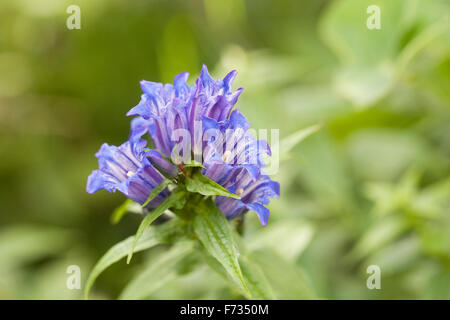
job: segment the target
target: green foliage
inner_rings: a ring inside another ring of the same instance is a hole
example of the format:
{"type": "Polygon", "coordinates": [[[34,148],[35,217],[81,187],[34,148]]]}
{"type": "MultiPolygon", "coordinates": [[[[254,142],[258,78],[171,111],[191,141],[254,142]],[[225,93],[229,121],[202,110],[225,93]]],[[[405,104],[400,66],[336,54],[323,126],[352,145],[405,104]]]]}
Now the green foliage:
{"type": "Polygon", "coordinates": [[[199,161],[192,160],[190,163],[184,164],[185,169],[186,168],[191,168],[189,167],[196,168],[205,168],[202,163],[198,162],[199,161]]]}
{"type": "Polygon", "coordinates": [[[85,298],[88,297],[90,289],[99,275],[110,266],[130,254],[130,250],[137,252],[145,250],[160,244],[170,242],[171,237],[178,232],[183,226],[177,218],[159,227],[150,227],[146,229],[136,243],[136,236],[131,236],[111,247],[101,258],[96,264],[92,270],[86,283],[85,292],[85,298]]]}
{"type": "Polygon", "coordinates": [[[285,160],[283,159],[288,158],[289,154],[293,149],[298,144],[312,134],[316,132],[320,129],[320,125],[314,125],[309,127],[308,127],[295,132],[288,136],[282,139],[280,143],[280,160],[285,160]]]}
{"type": "Polygon", "coordinates": [[[239,256],[239,262],[247,285],[252,298],[257,300],[261,300],[274,299],[276,298],[273,292],[273,290],[264,273],[262,269],[258,265],[258,264],[244,256],[239,256]]]}
{"type": "Polygon", "coordinates": [[[206,249],[213,257],[217,259],[235,282],[245,293],[249,297],[251,297],[251,293],[248,289],[238,261],[238,252],[233,240],[229,226],[227,221],[223,215],[210,199],[199,203],[197,210],[198,210],[193,223],[196,234],[206,249]]]}
{"type": "Polygon", "coordinates": [[[191,177],[186,178],[186,190],[190,192],[199,193],[206,196],[210,196],[217,195],[229,197],[237,199],[240,199],[240,197],[230,192],[226,189],[212,180],[202,175],[200,171],[194,171],[191,177]]]}
{"type": "Polygon", "coordinates": [[[4,261],[0,266],[0,270],[5,273],[11,271],[20,266],[32,262],[36,259],[48,256],[55,252],[58,252],[64,249],[72,239],[73,235],[71,231],[53,227],[34,225],[17,225],[0,231],[0,255],[4,261]],[[60,240],[57,242],[53,241],[56,237],[60,240]]]}
{"type": "Polygon", "coordinates": [[[182,191],[175,191],[156,208],[151,211],[142,221],[137,231],[132,245],[129,252],[127,259],[127,264],[129,264],[131,260],[135,247],[140,239],[144,232],[152,222],[160,216],[167,210],[172,207],[178,208],[183,206],[185,199],[186,194],[182,191]]]}
{"type": "Polygon", "coordinates": [[[167,187],[171,184],[171,181],[168,179],[164,179],[162,183],[153,189],[148,198],[142,206],[143,207],[147,206],[147,205],[167,187]]]}
{"type": "Polygon", "coordinates": [[[129,199],[128,198],[125,202],[115,209],[110,218],[112,224],[117,224],[123,217],[127,212],[131,212],[135,213],[142,214],[142,209],[138,206],[140,205],[136,203],[129,199]]]}
{"type": "Polygon", "coordinates": [[[301,269],[290,263],[281,256],[269,249],[265,249],[264,251],[260,250],[254,251],[249,257],[258,264],[260,268],[264,270],[267,278],[273,289],[275,294],[278,299],[317,299],[317,297],[311,288],[311,286],[306,279],[301,269]]]}
{"type": "Polygon", "coordinates": [[[411,5],[404,1],[379,0],[375,2],[367,0],[348,0],[337,2],[331,6],[322,21],[322,32],[327,43],[336,53],[343,63],[341,71],[335,77],[335,88],[357,105],[362,106],[370,105],[380,99],[393,89],[397,81],[402,75],[406,67],[419,52],[428,44],[446,32],[449,28],[448,17],[444,15],[428,27],[422,30],[422,26],[418,26],[417,22],[411,19],[417,11],[419,0],[411,5]],[[362,15],[370,5],[376,4],[380,8],[381,18],[381,29],[374,31],[364,27],[367,16],[362,15]],[[418,28],[419,30],[406,46],[402,46],[403,36],[412,28],[418,28]]]}
{"type": "Polygon", "coordinates": [[[162,254],[156,257],[157,261],[152,261],[142,272],[138,273],[136,277],[129,282],[120,295],[119,299],[143,299],[147,298],[167,282],[177,277],[177,272],[176,268],[181,261],[188,256],[194,254],[192,241],[186,242],[181,241],[162,254]]]}

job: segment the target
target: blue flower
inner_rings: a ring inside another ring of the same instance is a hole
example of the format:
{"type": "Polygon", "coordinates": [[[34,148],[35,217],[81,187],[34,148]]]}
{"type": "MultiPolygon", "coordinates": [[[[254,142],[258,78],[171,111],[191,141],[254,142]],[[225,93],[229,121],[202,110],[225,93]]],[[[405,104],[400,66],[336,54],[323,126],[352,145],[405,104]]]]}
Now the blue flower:
{"type": "MultiPolygon", "coordinates": [[[[278,197],[280,193],[280,185],[263,173],[266,157],[271,155],[270,148],[265,140],[256,140],[250,131],[250,125],[247,119],[237,110],[232,111],[243,89],[241,88],[233,92],[231,86],[237,71],[231,71],[222,79],[215,80],[209,74],[207,69],[204,65],[198,78],[192,86],[187,85],[188,73],[184,72],[175,77],[173,84],[164,84],[146,81],[139,82],[143,92],[139,103],[126,114],[135,117],[131,122],[129,141],[118,147],[103,145],[98,154],[100,169],[93,172],[88,180],[87,191],[91,193],[103,188],[110,192],[118,189],[131,199],[142,204],[146,201],[152,189],[164,180],[160,174],[173,179],[181,172],[176,165],[185,160],[178,161],[179,152],[192,156],[204,166],[202,173],[230,191],[240,196],[240,200],[221,196],[216,197],[216,204],[226,217],[230,219],[243,215],[250,210],[256,212],[262,224],[266,226],[270,211],[265,207],[273,197],[278,197]],[[154,150],[144,151],[145,141],[141,139],[147,132],[153,140],[154,150]],[[190,140],[175,135],[179,128],[186,134],[190,140]],[[196,158],[200,154],[200,161],[196,158]]],[[[149,205],[154,206],[161,202],[170,192],[166,189],[149,205]]]]}
{"type": "MultiPolygon", "coordinates": [[[[86,190],[89,193],[94,193],[103,188],[109,192],[120,191],[132,200],[141,204],[145,203],[154,187],[158,186],[163,180],[162,176],[155,170],[147,158],[144,149],[146,145],[146,141],[142,139],[134,139],[126,142],[118,147],[109,145],[105,143],[96,154],[99,165],[99,170],[94,170],[88,178],[86,190]]],[[[153,208],[158,206],[168,195],[167,188],[148,204],[147,208],[153,208]]]]}
{"type": "Polygon", "coordinates": [[[155,168],[166,177],[170,178],[174,178],[178,175],[179,171],[174,165],[165,159],[164,158],[160,153],[155,150],[150,150],[146,152],[146,157],[155,168]]]}
{"type": "Polygon", "coordinates": [[[218,121],[224,120],[228,118],[242,90],[240,89],[233,93],[231,89],[231,85],[236,75],[236,71],[232,71],[222,80],[214,80],[209,74],[207,68],[203,66],[200,76],[196,81],[195,85],[189,87],[186,83],[189,74],[185,72],[178,75],[174,78],[174,84],[164,84],[145,81],[141,81],[142,94],[140,103],[127,113],[128,116],[139,116],[132,123],[130,137],[142,136],[148,131],[157,149],[165,156],[169,157],[177,141],[171,138],[176,129],[183,129],[191,132],[191,145],[195,146],[196,130],[199,124],[205,116],[218,121]]]}
{"type": "Polygon", "coordinates": [[[216,135],[212,137],[207,146],[204,155],[204,167],[203,174],[242,198],[239,200],[221,196],[216,197],[216,204],[225,216],[230,219],[240,216],[250,210],[256,212],[263,227],[267,224],[270,212],[265,206],[270,202],[270,198],[279,197],[280,193],[279,183],[271,180],[268,176],[263,174],[264,162],[264,155],[270,155],[271,151],[266,141],[262,140],[256,140],[248,131],[250,126],[247,120],[238,110],[234,110],[228,119],[219,122],[205,117],[204,121],[207,132],[212,129],[216,135]],[[220,132],[218,139],[216,131],[220,132]]]}
{"type": "Polygon", "coordinates": [[[280,196],[280,187],[279,183],[272,180],[267,175],[259,174],[256,178],[244,168],[240,169],[232,169],[224,174],[228,177],[221,184],[230,191],[240,196],[240,200],[227,197],[219,196],[216,199],[217,206],[228,219],[232,219],[240,216],[250,210],[255,212],[264,227],[267,223],[271,212],[264,206],[269,204],[271,198],[280,196]]]}
{"type": "Polygon", "coordinates": [[[239,110],[233,110],[229,119],[218,121],[207,117],[203,117],[203,126],[205,130],[204,138],[207,138],[207,143],[203,151],[204,163],[218,162],[222,162],[234,167],[245,167],[255,174],[265,167],[265,155],[271,156],[271,151],[268,143],[264,140],[256,140],[249,130],[250,126],[248,121],[239,110]]]}

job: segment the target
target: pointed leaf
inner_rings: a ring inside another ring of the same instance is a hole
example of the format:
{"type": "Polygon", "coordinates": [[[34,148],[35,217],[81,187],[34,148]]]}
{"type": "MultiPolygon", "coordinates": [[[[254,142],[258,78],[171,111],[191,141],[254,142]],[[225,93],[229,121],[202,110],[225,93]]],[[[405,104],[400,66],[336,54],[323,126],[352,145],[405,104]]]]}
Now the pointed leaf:
{"type": "Polygon", "coordinates": [[[201,172],[195,171],[192,176],[186,179],[186,187],[189,192],[194,192],[199,193],[203,195],[210,196],[217,195],[229,197],[237,199],[240,199],[240,197],[232,193],[217,183],[201,174],[201,172]]]}
{"type": "Polygon", "coordinates": [[[152,190],[148,198],[142,206],[143,207],[147,206],[148,204],[149,203],[165,189],[171,182],[169,179],[164,179],[161,183],[152,190]]]}
{"type": "MultiPolygon", "coordinates": [[[[252,261],[245,257],[241,255],[239,258],[239,262],[248,288],[251,294],[253,299],[262,299],[267,300],[272,299],[276,299],[272,289],[266,277],[261,269],[252,261]]],[[[233,285],[235,284],[234,280],[231,277],[225,270],[221,264],[214,258],[208,254],[204,254],[203,258],[207,265],[225,280],[229,283],[233,285]]],[[[244,291],[241,292],[245,295],[244,291]]]]}
{"type": "Polygon", "coordinates": [[[314,125],[309,127],[300,130],[282,139],[280,143],[280,152],[283,156],[284,155],[288,153],[297,145],[306,138],[319,130],[321,126],[319,125],[314,125]]]}
{"type": "Polygon", "coordinates": [[[194,219],[194,229],[198,237],[208,252],[221,263],[224,268],[228,273],[236,284],[243,290],[247,297],[252,298],[244,279],[238,260],[238,255],[228,222],[226,219],[211,199],[198,203],[196,215],[194,219]]]}
{"type": "Polygon", "coordinates": [[[252,252],[249,257],[253,261],[263,270],[266,277],[274,291],[275,294],[278,299],[317,299],[317,297],[309,284],[300,267],[287,261],[281,256],[271,249],[265,249],[263,250],[257,250],[252,252]]]}
{"type": "MultiPolygon", "coordinates": [[[[85,298],[88,299],[89,292],[97,277],[106,269],[113,264],[126,256],[129,252],[133,244],[135,237],[131,236],[126,239],[118,243],[109,249],[101,258],[94,267],[90,274],[85,287],[85,298]]],[[[146,230],[135,246],[134,252],[142,251],[161,243],[165,243],[169,241],[171,235],[172,235],[182,227],[181,221],[178,219],[174,219],[157,227],[151,227],[146,230]]]]}
{"type": "Polygon", "coordinates": [[[141,206],[137,203],[136,203],[129,199],[128,198],[125,202],[115,209],[110,218],[111,223],[113,224],[117,224],[127,212],[128,212],[139,214],[143,214],[141,206]]]}
{"type": "Polygon", "coordinates": [[[157,260],[153,262],[142,272],[138,274],[138,276],[131,280],[120,295],[119,299],[144,299],[168,282],[177,276],[177,270],[176,268],[181,261],[189,255],[193,253],[193,241],[184,241],[176,244],[157,258],[157,260]]]}
{"type": "Polygon", "coordinates": [[[186,168],[191,167],[195,167],[193,168],[197,167],[204,168],[206,167],[201,163],[197,161],[193,160],[189,163],[184,164],[185,169],[186,168]]]}
{"type": "Polygon", "coordinates": [[[246,280],[247,285],[252,295],[252,299],[260,299],[269,300],[276,299],[273,290],[266,277],[263,271],[255,262],[244,256],[240,256],[239,260],[242,271],[246,280]]]}
{"type": "Polygon", "coordinates": [[[134,248],[137,243],[139,239],[147,228],[151,223],[165,212],[165,211],[174,206],[179,206],[181,200],[184,199],[185,193],[181,191],[174,191],[167,199],[145,217],[141,223],[136,233],[134,241],[127,258],[127,264],[130,262],[133,254],[134,248]]]}

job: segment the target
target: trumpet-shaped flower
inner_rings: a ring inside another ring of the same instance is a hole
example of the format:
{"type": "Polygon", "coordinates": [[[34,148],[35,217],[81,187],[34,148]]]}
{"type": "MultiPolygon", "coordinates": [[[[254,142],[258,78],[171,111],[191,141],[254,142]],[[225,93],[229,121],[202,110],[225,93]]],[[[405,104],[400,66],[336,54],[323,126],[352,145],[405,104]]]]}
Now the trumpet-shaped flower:
{"type": "Polygon", "coordinates": [[[204,118],[206,133],[212,131],[214,135],[207,145],[205,152],[203,174],[242,198],[238,200],[221,196],[216,197],[216,203],[225,216],[230,219],[240,216],[249,210],[256,212],[262,225],[266,225],[269,217],[269,210],[264,206],[270,202],[270,198],[278,197],[280,193],[280,185],[262,173],[264,166],[264,154],[270,155],[271,151],[266,141],[255,139],[248,131],[250,126],[247,120],[238,110],[234,110],[228,119],[218,122],[209,118],[204,118]]]}
{"type": "MultiPolygon", "coordinates": [[[[91,193],[103,188],[111,192],[117,189],[136,202],[144,203],[151,192],[163,179],[159,173],[171,179],[183,172],[183,165],[193,157],[204,165],[202,173],[241,198],[237,199],[216,196],[216,204],[225,216],[230,219],[240,216],[250,210],[256,212],[262,224],[266,225],[270,211],[265,207],[273,197],[278,197],[280,193],[280,186],[263,173],[265,155],[271,156],[270,148],[265,140],[255,140],[249,129],[250,125],[247,119],[237,110],[232,111],[243,89],[232,91],[231,86],[237,71],[231,71],[223,79],[215,80],[209,74],[207,69],[204,65],[194,85],[187,85],[188,73],[184,72],[176,76],[173,84],[164,84],[146,81],[141,81],[142,93],[140,103],[130,110],[127,115],[136,117],[132,120],[129,141],[118,147],[103,145],[97,154],[100,168],[92,173],[88,180],[87,191],[91,193]],[[154,150],[144,151],[145,141],[141,139],[147,132],[153,140],[154,150]]],[[[169,193],[167,188],[149,204],[153,206],[161,202],[169,193]]]]}
{"type": "MultiPolygon", "coordinates": [[[[86,189],[88,193],[93,193],[101,189],[105,189],[109,192],[114,192],[118,190],[134,201],[142,204],[146,201],[154,187],[158,186],[163,180],[162,176],[155,170],[147,158],[144,149],[147,142],[142,139],[134,139],[126,142],[118,147],[109,145],[105,143],[96,154],[99,165],[99,169],[92,172],[88,179],[87,185],[86,189]]],[[[167,189],[160,193],[157,197],[148,204],[148,208],[153,208],[159,205],[168,195],[167,189]]]]}

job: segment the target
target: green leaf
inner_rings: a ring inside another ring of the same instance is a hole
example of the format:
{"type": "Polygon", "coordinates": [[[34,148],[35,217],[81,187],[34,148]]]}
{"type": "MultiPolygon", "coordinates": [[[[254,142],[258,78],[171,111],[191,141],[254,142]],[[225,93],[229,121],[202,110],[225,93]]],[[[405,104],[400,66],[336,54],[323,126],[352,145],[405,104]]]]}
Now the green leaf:
{"type": "Polygon", "coordinates": [[[378,0],[376,4],[381,9],[381,29],[371,30],[365,26],[365,21],[369,15],[365,15],[367,7],[375,3],[370,0],[345,0],[332,3],[322,17],[320,25],[320,30],[325,42],[336,54],[340,59],[342,64],[333,82],[334,88],[338,94],[350,100],[355,104],[362,107],[374,103],[388,93],[393,87],[395,83],[395,66],[393,62],[400,46],[402,34],[407,27],[404,22],[407,7],[400,1],[378,0]]]}
{"type": "MultiPolygon", "coordinates": [[[[350,100],[357,106],[366,107],[377,102],[392,90],[405,72],[409,64],[419,52],[441,37],[445,35],[449,27],[448,22],[448,15],[441,14],[434,19],[433,23],[424,23],[423,18],[428,15],[424,7],[418,10],[420,0],[411,5],[405,5],[404,1],[380,0],[375,1],[369,0],[343,0],[333,2],[322,16],[319,25],[319,30],[325,43],[334,51],[341,61],[341,66],[333,80],[334,89],[341,96],[350,100]],[[364,25],[371,15],[365,15],[368,7],[375,4],[380,8],[381,16],[381,28],[373,31],[364,25]],[[406,35],[413,37],[405,43],[406,35]],[[410,34],[413,27],[415,32],[410,34]]],[[[433,5],[427,5],[430,10],[433,5]]]]}
{"type": "Polygon", "coordinates": [[[117,224],[127,212],[137,213],[138,214],[142,214],[142,209],[140,205],[136,203],[129,199],[128,198],[125,202],[115,209],[110,218],[111,223],[113,224],[117,224]]]}
{"type": "Polygon", "coordinates": [[[321,127],[320,125],[313,125],[302,129],[282,139],[280,143],[280,151],[281,157],[285,156],[297,145],[306,138],[312,134],[318,131],[321,127]]]}
{"type": "Polygon", "coordinates": [[[272,288],[265,275],[263,271],[256,263],[245,256],[241,255],[239,258],[240,265],[242,269],[243,274],[246,280],[246,283],[252,295],[252,298],[258,300],[262,299],[266,300],[270,299],[271,300],[276,299],[272,288]]]}
{"type": "Polygon", "coordinates": [[[190,192],[194,192],[199,193],[203,195],[210,196],[217,195],[229,197],[237,199],[240,199],[240,197],[232,193],[223,187],[212,180],[202,175],[200,171],[197,171],[192,174],[192,176],[186,179],[186,189],[190,192]]]}
{"type": "Polygon", "coordinates": [[[227,220],[219,210],[211,199],[207,199],[206,201],[203,201],[198,204],[195,218],[193,223],[196,234],[206,249],[212,256],[218,260],[233,280],[243,291],[247,297],[252,298],[251,294],[247,286],[238,261],[238,254],[227,220]]]}
{"type": "Polygon", "coordinates": [[[138,274],[138,276],[131,280],[119,296],[119,299],[142,299],[146,298],[169,281],[175,279],[177,275],[177,267],[179,263],[189,255],[193,253],[193,241],[184,241],[176,244],[167,251],[157,257],[156,261],[154,261],[142,272],[138,274]]]}
{"type": "Polygon", "coordinates": [[[165,211],[174,206],[176,207],[180,206],[180,202],[184,199],[185,193],[182,191],[174,191],[167,199],[145,217],[141,223],[136,233],[134,241],[132,246],[130,249],[129,254],[127,258],[127,264],[129,264],[131,260],[134,250],[135,246],[139,239],[150,224],[157,218],[162,215],[165,211]]]}
{"type": "MultiPolygon", "coordinates": [[[[85,298],[88,299],[89,292],[97,277],[107,268],[127,255],[132,247],[135,237],[131,236],[126,239],[118,243],[109,249],[101,258],[94,267],[90,274],[85,287],[85,298]]],[[[138,252],[149,248],[159,244],[168,242],[171,235],[180,230],[182,226],[180,219],[174,219],[160,226],[147,229],[134,247],[134,252],[138,252]]]]}
{"type": "Polygon", "coordinates": [[[223,266],[219,263],[219,261],[208,253],[203,250],[202,250],[204,262],[213,270],[226,281],[231,281],[233,285],[235,284],[234,280],[231,277],[226,271],[223,266]]]}
{"type": "Polygon", "coordinates": [[[375,3],[371,0],[344,0],[335,2],[330,5],[321,17],[319,25],[319,31],[325,43],[333,50],[343,63],[364,65],[365,63],[373,65],[380,61],[389,59],[397,54],[399,48],[397,46],[401,40],[402,34],[408,27],[404,20],[410,8],[401,1],[379,0],[375,3]],[[380,7],[381,17],[381,28],[376,30],[370,30],[366,25],[366,21],[369,16],[366,12],[367,8],[374,4],[380,7]],[[383,46],[378,45],[383,42],[383,46]]]}
{"type": "Polygon", "coordinates": [[[191,167],[195,167],[193,168],[197,167],[204,168],[206,167],[201,163],[197,161],[193,160],[189,163],[184,164],[185,169],[186,168],[191,167]]]}
{"type": "Polygon", "coordinates": [[[171,182],[169,179],[164,179],[160,184],[153,189],[148,198],[142,206],[143,207],[147,206],[148,204],[149,203],[166,188],[171,182]]]}
{"type": "Polygon", "coordinates": [[[246,237],[246,243],[248,243],[248,248],[251,250],[270,248],[281,255],[288,261],[294,262],[308,246],[314,235],[314,228],[312,224],[300,219],[294,219],[290,218],[277,221],[270,224],[270,228],[261,229],[246,237]]]}
{"type": "MultiPolygon", "coordinates": [[[[240,235],[232,229],[232,236],[236,244],[240,249],[238,260],[247,286],[253,299],[276,299],[274,292],[263,271],[250,257],[240,235]]],[[[202,256],[207,265],[225,280],[234,286],[235,282],[220,263],[213,257],[203,250],[202,251],[202,256]]],[[[240,287],[239,288],[245,297],[246,292],[240,287]]]]}
{"type": "MultiPolygon", "coordinates": [[[[239,257],[239,262],[248,288],[251,294],[253,299],[274,299],[276,298],[270,285],[268,281],[261,268],[247,257],[241,254],[239,257]]],[[[235,281],[231,277],[225,270],[223,266],[214,258],[210,255],[203,251],[203,258],[207,265],[225,280],[229,283],[234,285],[235,281]]],[[[244,295],[247,294],[239,287],[244,295]]]]}
{"type": "Polygon", "coordinates": [[[278,299],[317,299],[316,295],[310,286],[299,266],[284,260],[284,258],[270,249],[256,250],[250,254],[249,258],[257,264],[263,270],[268,281],[273,289],[275,294],[278,299]]]}
{"type": "Polygon", "coordinates": [[[363,234],[349,253],[348,257],[352,259],[360,259],[370,255],[393,242],[401,235],[407,231],[409,226],[407,222],[403,217],[396,215],[387,215],[377,220],[371,225],[368,228],[363,234]]]}
{"type": "Polygon", "coordinates": [[[344,68],[337,73],[333,82],[334,89],[341,96],[349,100],[358,107],[362,108],[366,107],[382,98],[394,87],[396,79],[396,74],[393,65],[389,63],[384,63],[374,67],[370,65],[364,66],[348,66],[344,68]]]}

